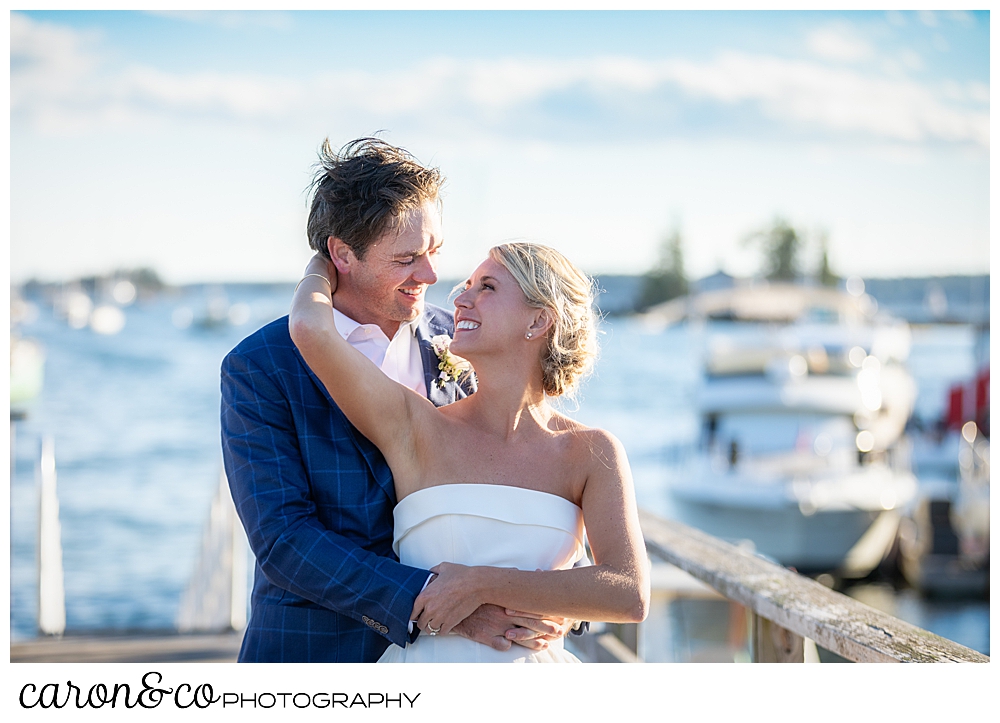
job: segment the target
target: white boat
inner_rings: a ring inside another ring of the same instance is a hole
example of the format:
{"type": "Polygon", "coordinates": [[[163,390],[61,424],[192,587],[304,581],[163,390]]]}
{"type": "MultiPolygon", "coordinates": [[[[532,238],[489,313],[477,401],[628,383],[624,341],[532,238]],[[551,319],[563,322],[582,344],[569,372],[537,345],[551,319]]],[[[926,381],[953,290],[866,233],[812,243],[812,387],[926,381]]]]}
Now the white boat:
{"type": "Polygon", "coordinates": [[[41,345],[34,340],[23,338],[11,332],[10,339],[10,404],[12,411],[21,409],[39,395],[43,387],[45,354],[41,345]]]}
{"type": "Polygon", "coordinates": [[[11,294],[10,311],[10,397],[11,419],[23,417],[27,405],[41,393],[44,382],[45,350],[40,343],[32,339],[22,337],[17,329],[23,323],[29,323],[37,318],[38,311],[36,306],[24,300],[16,290],[11,294]]]}
{"type": "Polygon", "coordinates": [[[816,288],[783,284],[733,288],[674,303],[691,322],[702,323],[705,352],[703,379],[696,399],[703,426],[697,450],[670,485],[673,506],[682,521],[731,542],[750,541],[758,552],[801,571],[830,571],[876,565],[894,538],[896,511],[913,499],[917,484],[909,468],[903,431],[915,398],[915,385],[903,365],[909,350],[909,327],[875,312],[875,304],[869,297],[816,288]]]}

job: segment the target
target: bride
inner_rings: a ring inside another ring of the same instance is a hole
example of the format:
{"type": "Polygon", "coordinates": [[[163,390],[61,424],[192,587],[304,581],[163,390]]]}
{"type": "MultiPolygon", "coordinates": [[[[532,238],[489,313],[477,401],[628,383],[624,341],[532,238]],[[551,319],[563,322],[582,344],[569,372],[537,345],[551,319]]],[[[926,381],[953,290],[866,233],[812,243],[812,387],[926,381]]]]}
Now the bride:
{"type": "Polygon", "coordinates": [[[288,324],[293,342],[349,420],[381,450],[393,473],[396,494],[394,548],[403,563],[437,573],[415,601],[412,616],[423,633],[405,648],[391,645],[379,662],[579,662],[562,648],[562,639],[535,653],[516,645],[504,653],[449,632],[481,604],[490,603],[534,615],[609,622],[638,622],[645,618],[649,596],[648,568],[627,459],[621,443],[609,432],[584,426],[556,411],[547,399],[571,393],[592,364],[597,346],[591,281],[556,250],[534,243],[508,243],[493,248],[455,299],[455,340],[435,339],[443,377],[452,378],[471,362],[479,386],[475,394],[441,408],[386,376],[339,335],[334,324],[331,301],[337,278],[335,267],[317,254],[310,262],[294,295],[288,324]],[[596,564],[572,568],[584,554],[584,529],[596,564]]]}

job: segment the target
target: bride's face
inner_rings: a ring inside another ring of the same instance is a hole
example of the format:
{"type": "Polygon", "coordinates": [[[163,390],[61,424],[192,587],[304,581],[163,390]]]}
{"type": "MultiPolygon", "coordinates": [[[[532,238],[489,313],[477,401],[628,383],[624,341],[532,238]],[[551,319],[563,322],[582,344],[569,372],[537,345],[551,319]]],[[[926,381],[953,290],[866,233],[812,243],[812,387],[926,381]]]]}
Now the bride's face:
{"type": "Polygon", "coordinates": [[[489,257],[475,271],[465,284],[465,290],[455,298],[455,333],[451,348],[454,353],[465,358],[512,349],[513,345],[525,341],[525,335],[539,311],[529,306],[517,282],[505,267],[489,257]]]}

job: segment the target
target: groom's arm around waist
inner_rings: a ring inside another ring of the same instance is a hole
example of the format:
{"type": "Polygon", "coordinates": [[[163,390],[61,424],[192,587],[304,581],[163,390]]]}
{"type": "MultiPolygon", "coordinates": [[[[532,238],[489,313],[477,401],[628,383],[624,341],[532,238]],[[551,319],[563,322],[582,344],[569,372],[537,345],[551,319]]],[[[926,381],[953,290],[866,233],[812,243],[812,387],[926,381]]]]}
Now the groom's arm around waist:
{"type": "MultiPolygon", "coordinates": [[[[403,646],[408,638],[407,628],[413,601],[427,579],[427,571],[405,566],[389,557],[367,550],[337,528],[338,519],[323,520],[306,472],[306,464],[332,466],[327,472],[348,498],[342,511],[329,504],[323,509],[327,516],[343,513],[343,524],[351,527],[356,539],[371,534],[391,535],[391,522],[384,521],[385,503],[372,504],[368,470],[362,467],[340,469],[336,458],[329,460],[329,448],[319,439],[314,446],[296,429],[288,397],[268,372],[245,355],[234,351],[225,359],[222,369],[222,438],[225,466],[233,498],[257,561],[267,580],[277,587],[366,624],[395,643],[403,646]],[[373,522],[384,528],[366,533],[364,526],[373,522]]],[[[297,382],[310,385],[308,377],[297,382]]]]}

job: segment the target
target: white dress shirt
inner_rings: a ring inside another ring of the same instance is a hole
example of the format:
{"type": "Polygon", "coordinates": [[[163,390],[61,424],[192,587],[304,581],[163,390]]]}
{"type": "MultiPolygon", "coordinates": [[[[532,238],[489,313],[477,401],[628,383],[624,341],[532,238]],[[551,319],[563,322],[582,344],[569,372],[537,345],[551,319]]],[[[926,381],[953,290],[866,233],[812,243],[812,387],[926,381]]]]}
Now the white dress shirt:
{"type": "Polygon", "coordinates": [[[336,328],[342,337],[356,349],[361,352],[390,378],[417,392],[423,396],[427,395],[423,366],[416,334],[419,317],[410,322],[402,323],[392,339],[388,338],[379,326],[374,324],[360,324],[334,308],[333,313],[336,328]]]}

